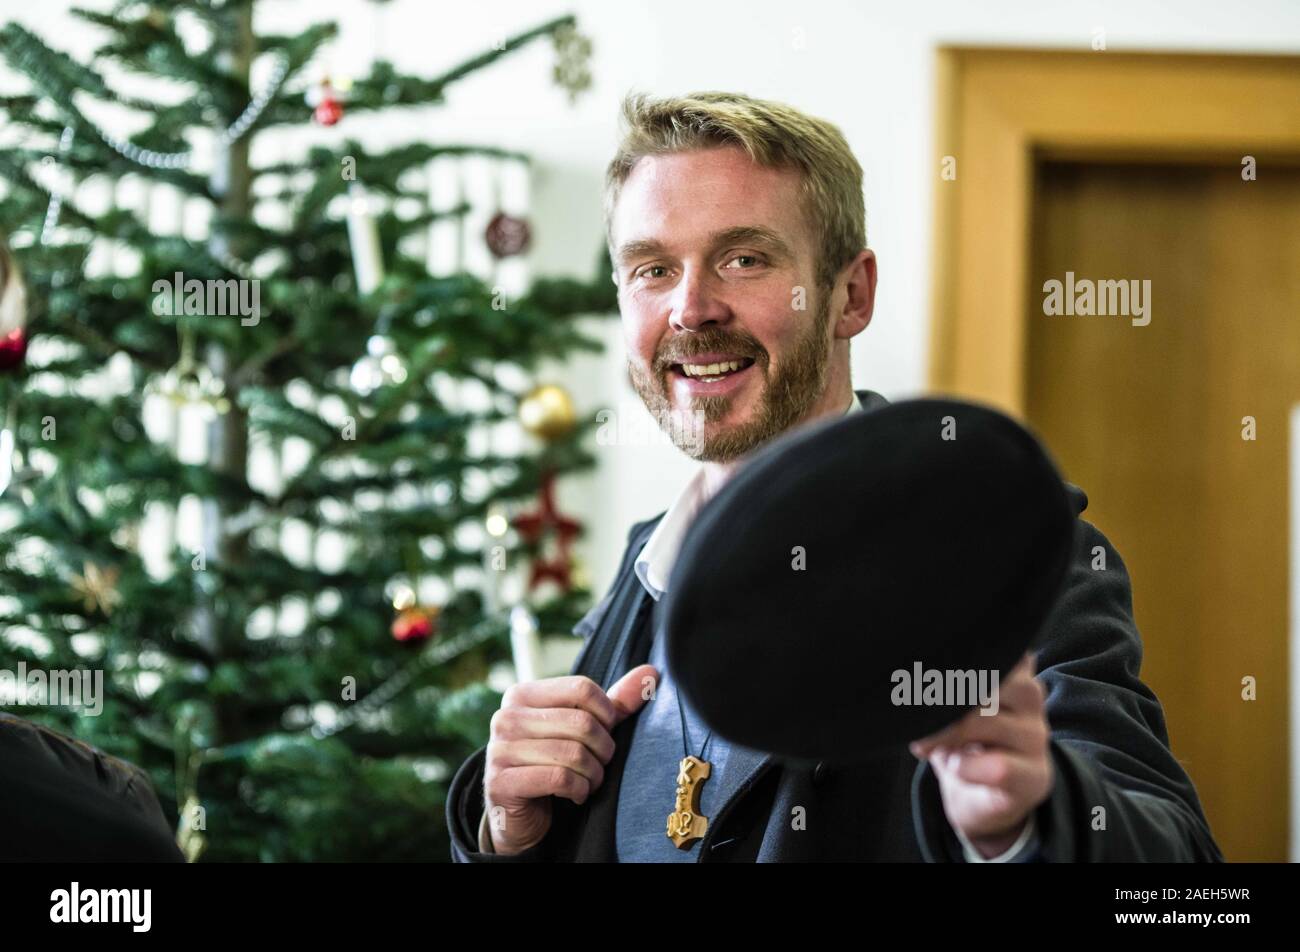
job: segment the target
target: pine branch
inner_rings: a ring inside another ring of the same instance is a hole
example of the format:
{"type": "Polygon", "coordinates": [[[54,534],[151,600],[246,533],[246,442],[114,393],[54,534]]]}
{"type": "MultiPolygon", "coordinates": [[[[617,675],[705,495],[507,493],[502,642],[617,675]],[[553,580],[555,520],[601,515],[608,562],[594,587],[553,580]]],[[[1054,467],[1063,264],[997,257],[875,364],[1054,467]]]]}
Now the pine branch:
{"type": "Polygon", "coordinates": [[[114,39],[100,46],[96,52],[96,59],[111,59],[127,69],[142,75],[165,76],[174,81],[192,85],[199,100],[206,104],[235,102],[241,91],[237,83],[216,67],[211,56],[204,53],[196,56],[189,53],[170,19],[156,16],[154,10],[131,19],[81,8],[74,8],[71,14],[85,21],[104,28],[114,34],[114,39]]]}
{"type": "Polygon", "coordinates": [[[0,28],[0,53],[14,70],[27,76],[43,97],[58,103],[68,103],[76,91],[83,90],[100,97],[111,98],[111,92],[99,73],[64,53],[53,50],[38,37],[16,22],[11,22],[0,28]]]}
{"type": "MultiPolygon", "coordinates": [[[[391,63],[382,60],[374,64],[371,75],[357,80],[349,92],[347,108],[351,114],[405,107],[442,104],[446,89],[457,81],[480,70],[541,38],[550,36],[563,27],[575,25],[576,19],[571,14],[553,20],[509,38],[502,49],[493,49],[468,59],[435,77],[429,79],[398,73],[391,63]]],[[[301,109],[286,102],[267,110],[266,126],[301,123],[301,109]]],[[[305,89],[298,89],[301,96],[305,89]]]]}

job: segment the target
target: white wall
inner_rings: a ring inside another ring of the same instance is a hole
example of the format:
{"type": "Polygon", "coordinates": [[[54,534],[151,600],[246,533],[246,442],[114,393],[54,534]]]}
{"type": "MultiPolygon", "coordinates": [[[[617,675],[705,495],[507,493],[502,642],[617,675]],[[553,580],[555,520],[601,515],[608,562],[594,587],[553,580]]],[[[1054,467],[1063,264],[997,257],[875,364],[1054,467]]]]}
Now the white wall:
{"type": "MultiPolygon", "coordinates": [[[[725,88],[789,102],[840,125],[865,168],[869,242],[880,258],[881,278],[875,319],[853,346],[853,383],[898,398],[925,389],[932,189],[939,166],[932,147],[933,52],[939,44],[1043,46],[1089,50],[1095,28],[1104,28],[1108,51],[1173,49],[1296,53],[1300,48],[1300,5],[1292,0],[1228,4],[1218,0],[1112,0],[1105,2],[1030,0],[990,3],[944,0],[908,3],[750,0],[746,3],[667,0],[497,0],[470,4],[399,0],[384,8],[352,2],[280,2],[263,4],[261,26],[282,29],[334,15],[344,28],[336,60],[360,73],[376,49],[405,68],[434,73],[503,37],[565,12],[577,13],[581,29],[594,40],[594,87],[573,106],[549,81],[552,52],[544,41],[453,89],[447,107],[375,123],[358,120],[318,134],[408,137],[413,128],[435,140],[497,143],[527,150],[539,159],[534,197],[535,273],[589,274],[602,237],[599,190],[604,166],[616,141],[618,100],[630,88],[661,94],[725,88]]],[[[562,506],[586,520],[591,530],[585,549],[594,583],[601,590],[610,583],[630,523],[656,514],[668,505],[693,466],[669,446],[602,450],[602,469],[594,479],[570,479],[560,493],[562,506]]],[[[584,359],[554,374],[569,387],[586,413],[636,400],[622,373],[621,328],[614,319],[600,325],[610,346],[604,360],[584,359]]],[[[22,8],[15,0],[2,0],[2,6],[47,36],[57,35],[65,47],[85,46],[81,33],[68,28],[62,1],[22,8]]]]}

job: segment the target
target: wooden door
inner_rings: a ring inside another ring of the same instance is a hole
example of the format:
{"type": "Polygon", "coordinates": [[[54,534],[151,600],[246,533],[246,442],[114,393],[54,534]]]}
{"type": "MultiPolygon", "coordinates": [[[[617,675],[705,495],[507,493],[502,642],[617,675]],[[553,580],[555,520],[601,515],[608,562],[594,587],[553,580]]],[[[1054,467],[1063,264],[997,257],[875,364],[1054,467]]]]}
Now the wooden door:
{"type": "Polygon", "coordinates": [[[1235,162],[1162,164],[1041,161],[1034,178],[1025,342],[1025,418],[1042,434],[1066,475],[1089,494],[1088,518],[1118,547],[1132,577],[1135,615],[1146,646],[1142,675],[1162,702],[1174,753],[1193,778],[1219,844],[1230,861],[1286,859],[1288,774],[1288,417],[1300,397],[1300,170],[1276,167],[1248,182],[1235,162]],[[1131,316],[1044,315],[1044,281],[1068,279],[1150,281],[1149,323],[1136,327],[1131,316]],[[1256,684],[1256,700],[1243,700],[1243,681],[1249,676],[1256,684]]]}

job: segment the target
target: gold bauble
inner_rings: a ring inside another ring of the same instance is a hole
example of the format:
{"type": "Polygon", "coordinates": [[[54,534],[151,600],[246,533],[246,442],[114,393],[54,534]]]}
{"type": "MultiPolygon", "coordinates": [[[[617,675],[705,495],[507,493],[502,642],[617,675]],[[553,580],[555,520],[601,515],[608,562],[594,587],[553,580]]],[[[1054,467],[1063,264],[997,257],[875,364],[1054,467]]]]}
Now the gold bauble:
{"type": "Polygon", "coordinates": [[[547,442],[553,442],[569,434],[576,425],[576,414],[571,398],[565,389],[556,384],[545,384],[536,387],[522,398],[519,409],[519,421],[528,432],[547,442]]]}

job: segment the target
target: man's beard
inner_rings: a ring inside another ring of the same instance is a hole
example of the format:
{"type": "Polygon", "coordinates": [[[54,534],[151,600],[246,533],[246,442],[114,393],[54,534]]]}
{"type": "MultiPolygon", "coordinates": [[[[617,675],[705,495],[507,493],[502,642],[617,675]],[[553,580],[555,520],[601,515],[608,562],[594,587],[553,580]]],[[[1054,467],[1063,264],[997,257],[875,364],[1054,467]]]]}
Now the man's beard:
{"type": "Polygon", "coordinates": [[[754,372],[763,374],[765,382],[752,420],[723,430],[709,426],[724,417],[739,396],[731,394],[693,398],[687,406],[673,408],[668,379],[670,365],[690,358],[689,353],[670,360],[656,357],[649,376],[636,362],[628,361],[630,381],[659,426],[688,457],[704,462],[732,462],[792,427],[807,415],[824,392],[831,357],[825,335],[829,314],[830,293],[818,288],[816,311],[788,354],[783,355],[775,377],[768,378],[770,359],[758,341],[747,332],[731,333],[714,326],[690,335],[694,353],[722,352],[754,357],[754,372]]]}

